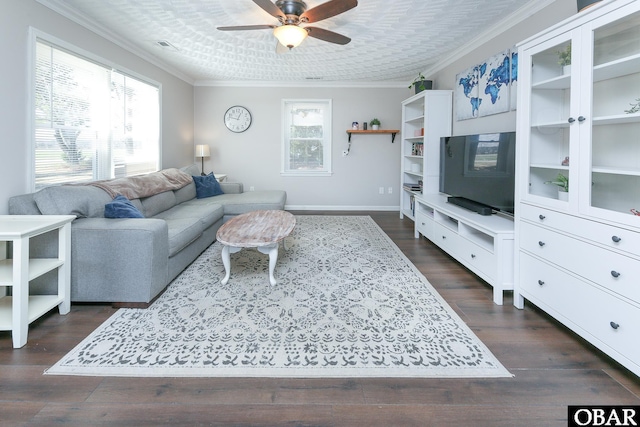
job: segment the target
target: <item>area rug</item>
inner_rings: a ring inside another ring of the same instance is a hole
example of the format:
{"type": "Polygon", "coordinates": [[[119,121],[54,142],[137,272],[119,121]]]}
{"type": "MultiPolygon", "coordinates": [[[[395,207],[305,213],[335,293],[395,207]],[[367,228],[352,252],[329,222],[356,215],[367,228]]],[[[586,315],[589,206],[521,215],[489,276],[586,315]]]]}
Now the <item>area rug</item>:
{"type": "Polygon", "coordinates": [[[287,250],[280,248],[275,274],[278,283],[271,287],[268,276],[268,256],[249,248],[231,256],[231,277],[226,286],[219,284],[224,275],[220,244],[216,242],[173,281],[163,295],[147,309],[121,309],[47,371],[47,374],[109,376],[160,377],[506,377],[511,376],[384,232],[369,216],[329,216],[299,215],[295,229],[287,239],[287,250]]]}

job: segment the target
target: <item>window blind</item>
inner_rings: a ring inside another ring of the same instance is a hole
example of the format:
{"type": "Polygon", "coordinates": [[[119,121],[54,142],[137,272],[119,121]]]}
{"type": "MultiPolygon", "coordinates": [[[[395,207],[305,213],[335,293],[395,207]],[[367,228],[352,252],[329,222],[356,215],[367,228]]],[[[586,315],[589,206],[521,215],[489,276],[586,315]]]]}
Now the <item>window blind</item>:
{"type": "Polygon", "coordinates": [[[35,175],[34,179],[36,190],[52,184],[77,183],[146,173],[159,170],[159,88],[39,40],[36,44],[34,119],[34,145],[35,175]]]}

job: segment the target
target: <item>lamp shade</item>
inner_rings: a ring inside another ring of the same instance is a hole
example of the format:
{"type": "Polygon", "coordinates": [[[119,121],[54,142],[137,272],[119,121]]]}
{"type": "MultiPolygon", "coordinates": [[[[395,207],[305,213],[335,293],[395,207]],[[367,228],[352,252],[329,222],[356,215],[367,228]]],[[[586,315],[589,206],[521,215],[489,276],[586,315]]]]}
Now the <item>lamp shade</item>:
{"type": "Polygon", "coordinates": [[[210,157],[210,147],[207,145],[196,145],[195,148],[195,154],[196,158],[206,157],[210,157]]]}
{"type": "Polygon", "coordinates": [[[303,40],[307,37],[308,33],[305,29],[295,25],[283,25],[274,29],[274,35],[282,45],[287,47],[290,49],[296,47],[301,44],[303,40]]]}

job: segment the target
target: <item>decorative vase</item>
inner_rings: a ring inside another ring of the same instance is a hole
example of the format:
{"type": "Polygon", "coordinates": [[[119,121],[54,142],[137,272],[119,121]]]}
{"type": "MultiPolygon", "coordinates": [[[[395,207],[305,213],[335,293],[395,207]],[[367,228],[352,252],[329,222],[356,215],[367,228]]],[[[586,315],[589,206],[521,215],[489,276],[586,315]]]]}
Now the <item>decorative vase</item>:
{"type": "Polygon", "coordinates": [[[372,126],[372,130],[379,130],[379,125],[372,125],[371,128],[372,126]]]}
{"type": "Polygon", "coordinates": [[[570,64],[568,65],[563,66],[562,71],[563,69],[563,75],[569,75],[571,72],[571,66],[570,64]]]}
{"type": "Polygon", "coordinates": [[[432,84],[433,84],[432,80],[423,80],[413,83],[415,92],[416,95],[424,90],[431,90],[432,88],[432,84]]]}
{"type": "Polygon", "coordinates": [[[565,191],[559,189],[558,192],[558,199],[562,201],[568,201],[569,195],[569,193],[565,191]]]}
{"type": "Polygon", "coordinates": [[[578,12],[579,12],[601,1],[602,0],[577,0],[577,6],[578,12]]]}

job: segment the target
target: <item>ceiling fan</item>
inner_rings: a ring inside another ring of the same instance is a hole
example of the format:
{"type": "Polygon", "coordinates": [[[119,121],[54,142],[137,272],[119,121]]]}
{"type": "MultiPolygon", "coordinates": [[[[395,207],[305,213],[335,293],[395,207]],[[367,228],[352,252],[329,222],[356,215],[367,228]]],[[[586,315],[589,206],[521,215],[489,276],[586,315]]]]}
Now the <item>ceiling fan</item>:
{"type": "Polygon", "coordinates": [[[308,10],[305,2],[301,0],[277,0],[275,4],[268,0],[252,0],[262,9],[279,20],[280,25],[254,25],[218,27],[217,30],[228,31],[273,29],[275,36],[278,40],[280,45],[285,46],[291,49],[298,46],[308,36],[329,42],[344,45],[352,40],[348,37],[325,29],[309,26],[301,27],[300,24],[314,23],[343,13],[357,6],[357,0],[331,0],[308,10]]]}

